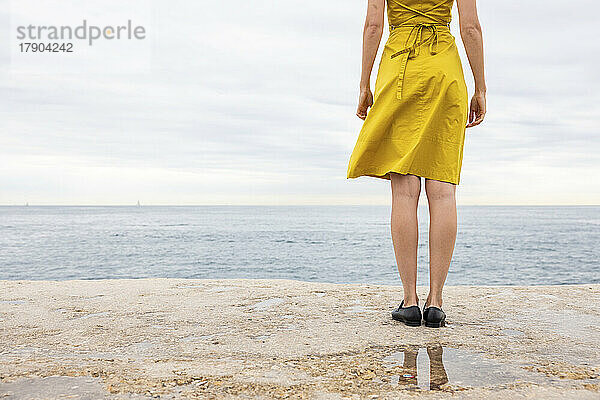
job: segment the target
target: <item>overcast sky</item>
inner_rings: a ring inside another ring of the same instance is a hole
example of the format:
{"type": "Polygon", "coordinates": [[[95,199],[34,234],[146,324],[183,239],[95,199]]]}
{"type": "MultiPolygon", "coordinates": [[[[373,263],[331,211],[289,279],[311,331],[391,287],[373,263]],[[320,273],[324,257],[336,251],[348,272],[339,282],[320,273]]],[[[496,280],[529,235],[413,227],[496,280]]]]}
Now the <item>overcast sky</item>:
{"type": "MultiPolygon", "coordinates": [[[[128,3],[131,8],[107,16],[106,1],[59,1],[45,0],[42,7],[20,0],[10,8],[8,0],[0,0],[2,30],[11,40],[0,53],[0,204],[134,204],[138,200],[143,204],[389,204],[389,181],[372,178],[346,179],[347,164],[362,123],[355,115],[361,56],[361,35],[367,0],[144,1],[128,3]],[[130,19],[145,26],[147,38],[130,52],[106,42],[67,57],[60,56],[33,62],[16,55],[14,23],[30,16],[36,23],[77,25],[85,18],[100,25],[130,19]]],[[[600,204],[600,75],[600,51],[596,36],[600,3],[592,0],[578,0],[571,9],[559,0],[478,1],[485,42],[489,110],[483,126],[467,130],[459,196],[460,204],[600,204]]],[[[471,95],[472,80],[458,31],[458,14],[454,8],[452,28],[458,43],[471,95]]]]}

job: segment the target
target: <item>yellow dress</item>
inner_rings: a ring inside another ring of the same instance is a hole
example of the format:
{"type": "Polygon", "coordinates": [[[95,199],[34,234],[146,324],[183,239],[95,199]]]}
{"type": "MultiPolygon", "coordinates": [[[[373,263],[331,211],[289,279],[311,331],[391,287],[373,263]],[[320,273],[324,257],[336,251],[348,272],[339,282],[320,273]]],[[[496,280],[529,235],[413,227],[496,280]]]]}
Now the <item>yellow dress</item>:
{"type": "Polygon", "coordinates": [[[415,175],[435,180],[459,184],[468,111],[468,96],[461,63],[454,38],[449,29],[453,0],[387,0],[387,7],[390,35],[385,45],[376,80],[373,105],[367,115],[350,158],[346,178],[366,176],[390,179],[390,172],[415,175]]]}

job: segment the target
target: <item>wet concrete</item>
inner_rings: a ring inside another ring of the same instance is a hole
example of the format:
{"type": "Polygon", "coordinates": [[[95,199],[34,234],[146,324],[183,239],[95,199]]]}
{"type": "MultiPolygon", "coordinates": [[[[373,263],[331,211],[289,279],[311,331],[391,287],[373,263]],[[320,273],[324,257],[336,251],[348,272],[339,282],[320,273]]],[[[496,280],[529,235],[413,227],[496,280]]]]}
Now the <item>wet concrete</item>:
{"type": "MultiPolygon", "coordinates": [[[[401,300],[402,287],[374,285],[341,285],[278,280],[196,280],[152,279],[140,280],[44,282],[0,282],[0,398],[35,398],[40,391],[57,390],[45,398],[85,398],[88,392],[97,398],[254,398],[331,399],[444,398],[449,397],[499,399],[513,398],[600,399],[600,312],[600,285],[577,285],[521,287],[446,287],[443,307],[448,316],[446,328],[407,327],[391,319],[390,313],[401,300]]],[[[418,288],[420,299],[426,298],[426,288],[418,288]]]]}
{"type": "Polygon", "coordinates": [[[49,376],[50,377],[23,378],[7,383],[0,383],[0,398],[5,399],[69,399],[93,400],[109,398],[110,393],[106,391],[101,378],[81,377],[49,376]]]}

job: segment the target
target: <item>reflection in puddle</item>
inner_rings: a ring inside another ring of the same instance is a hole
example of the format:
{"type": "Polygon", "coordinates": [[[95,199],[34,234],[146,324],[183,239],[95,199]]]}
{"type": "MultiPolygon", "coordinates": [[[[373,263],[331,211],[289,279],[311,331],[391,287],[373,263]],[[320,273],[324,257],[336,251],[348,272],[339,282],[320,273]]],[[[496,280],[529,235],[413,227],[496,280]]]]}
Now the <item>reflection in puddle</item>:
{"type": "Polygon", "coordinates": [[[400,373],[391,377],[391,384],[404,386],[408,389],[414,389],[419,387],[432,390],[440,390],[442,386],[449,382],[442,358],[443,354],[443,349],[441,345],[437,344],[435,345],[427,346],[427,353],[429,360],[429,373],[424,373],[421,380],[418,379],[418,370],[423,370],[423,366],[418,368],[418,361],[419,347],[415,346],[409,346],[402,352],[396,352],[385,358],[383,361],[388,367],[399,367],[400,373]]]}
{"type": "Polygon", "coordinates": [[[420,351],[419,346],[406,346],[403,351],[395,352],[383,359],[383,363],[387,370],[395,373],[389,377],[392,385],[400,385],[407,390],[423,389],[428,390],[445,390],[449,385],[463,387],[479,387],[510,383],[524,379],[539,381],[541,376],[514,365],[504,364],[485,357],[480,353],[462,349],[443,347],[439,344],[426,345],[426,351],[420,351]]]}

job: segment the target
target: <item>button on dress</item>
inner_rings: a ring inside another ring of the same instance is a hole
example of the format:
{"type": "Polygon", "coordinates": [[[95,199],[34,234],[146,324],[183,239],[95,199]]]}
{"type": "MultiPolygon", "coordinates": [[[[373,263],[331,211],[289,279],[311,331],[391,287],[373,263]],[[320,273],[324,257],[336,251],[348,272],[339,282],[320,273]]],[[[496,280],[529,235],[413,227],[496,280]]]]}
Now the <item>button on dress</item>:
{"type": "Polygon", "coordinates": [[[374,93],[374,102],[366,117],[349,161],[347,179],[366,175],[390,180],[390,172],[415,175],[430,179],[459,184],[468,111],[468,96],[461,62],[454,38],[449,29],[453,0],[387,0],[387,8],[390,34],[384,48],[378,71],[374,93]]]}

